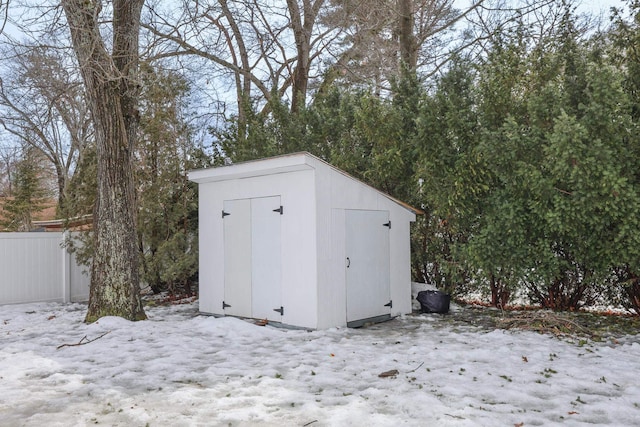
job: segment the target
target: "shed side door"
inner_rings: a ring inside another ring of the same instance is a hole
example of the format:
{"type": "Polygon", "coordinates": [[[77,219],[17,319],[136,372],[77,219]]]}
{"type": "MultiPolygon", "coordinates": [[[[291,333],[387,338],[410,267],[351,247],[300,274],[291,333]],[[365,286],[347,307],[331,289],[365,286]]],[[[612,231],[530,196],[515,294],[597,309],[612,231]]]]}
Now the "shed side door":
{"type": "Polygon", "coordinates": [[[345,210],[346,268],[347,323],[351,322],[390,314],[390,262],[389,211],[345,210]]]}
{"type": "Polygon", "coordinates": [[[251,201],[247,199],[224,201],[223,219],[224,235],[224,301],[220,303],[223,305],[225,314],[246,317],[251,317],[251,282],[252,278],[251,259],[251,201]]]}
{"type": "Polygon", "coordinates": [[[283,213],[280,203],[280,196],[256,198],[251,200],[251,210],[252,232],[251,245],[252,261],[251,265],[252,279],[252,317],[259,319],[264,319],[280,321],[283,313],[281,290],[281,218],[283,213]]]}

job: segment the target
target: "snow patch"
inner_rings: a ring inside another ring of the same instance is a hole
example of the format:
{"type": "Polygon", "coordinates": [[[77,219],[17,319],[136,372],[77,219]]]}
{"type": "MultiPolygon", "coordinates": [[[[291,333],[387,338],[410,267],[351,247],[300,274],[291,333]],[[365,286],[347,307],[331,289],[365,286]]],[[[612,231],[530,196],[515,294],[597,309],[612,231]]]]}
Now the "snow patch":
{"type": "Polygon", "coordinates": [[[361,329],[339,328],[311,332],[257,326],[245,319],[198,316],[196,303],[146,308],[150,320],[134,322],[107,316],[90,325],[83,324],[84,312],[78,304],[31,304],[3,307],[0,316],[0,424],[25,426],[60,425],[152,425],[157,426],[234,425],[388,426],[589,425],[637,426],[640,415],[640,388],[634,375],[640,368],[640,337],[633,335],[601,342],[570,342],[537,333],[479,329],[471,324],[448,322],[459,313],[453,310],[448,316],[410,315],[361,329]],[[379,374],[397,369],[398,375],[381,378],[379,374]],[[78,344],[84,336],[90,343],[59,347],[63,344],[78,344]]]}

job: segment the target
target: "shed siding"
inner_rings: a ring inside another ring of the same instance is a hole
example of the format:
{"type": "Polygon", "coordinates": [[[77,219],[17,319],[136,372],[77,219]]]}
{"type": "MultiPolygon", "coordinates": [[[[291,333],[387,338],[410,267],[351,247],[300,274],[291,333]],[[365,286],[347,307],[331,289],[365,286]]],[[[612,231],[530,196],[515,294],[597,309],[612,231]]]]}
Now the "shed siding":
{"type": "Polygon", "coordinates": [[[316,258],[315,217],[315,201],[313,196],[314,178],[313,169],[278,174],[204,183],[200,184],[199,232],[200,246],[200,308],[201,312],[224,315],[221,303],[224,297],[224,248],[222,211],[224,200],[247,199],[271,196],[279,196],[284,210],[281,223],[282,261],[288,266],[282,270],[282,304],[285,310],[282,322],[305,327],[315,328],[317,321],[316,315],[310,316],[309,306],[316,306],[317,299],[315,279],[317,269],[316,258]]]}
{"type": "Polygon", "coordinates": [[[386,196],[347,175],[341,173],[323,162],[312,159],[311,162],[316,169],[317,179],[316,191],[318,224],[318,247],[319,265],[329,266],[318,271],[318,296],[319,304],[318,311],[322,313],[318,327],[320,329],[337,325],[346,326],[345,225],[345,209],[358,209],[388,211],[392,226],[390,232],[390,245],[391,297],[393,301],[391,312],[393,316],[411,312],[410,230],[410,222],[415,221],[415,215],[386,196]]]}

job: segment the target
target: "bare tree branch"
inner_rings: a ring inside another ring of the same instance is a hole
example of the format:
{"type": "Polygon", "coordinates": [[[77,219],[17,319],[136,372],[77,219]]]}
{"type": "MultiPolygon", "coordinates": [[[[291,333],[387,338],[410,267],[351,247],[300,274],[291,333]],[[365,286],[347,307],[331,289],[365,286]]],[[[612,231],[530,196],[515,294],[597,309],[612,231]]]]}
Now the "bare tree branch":
{"type": "Polygon", "coordinates": [[[79,76],[73,74],[74,67],[65,62],[64,51],[35,46],[24,47],[14,46],[4,65],[5,78],[0,77],[0,125],[24,145],[32,146],[42,152],[56,172],[56,185],[59,205],[63,206],[66,195],[66,189],[69,179],[74,172],[77,159],[93,136],[89,113],[84,98],[84,92],[79,80],[79,76]]]}
{"type": "Polygon", "coordinates": [[[0,34],[3,34],[7,23],[8,21],[8,16],[9,6],[10,0],[0,0],[0,34]]]}
{"type": "Polygon", "coordinates": [[[106,335],[112,331],[108,331],[95,338],[91,339],[87,339],[86,335],[82,338],[76,343],[69,344],[69,343],[62,344],[56,347],[58,350],[65,347],[70,347],[84,345],[91,343],[97,340],[102,338],[106,335]]]}

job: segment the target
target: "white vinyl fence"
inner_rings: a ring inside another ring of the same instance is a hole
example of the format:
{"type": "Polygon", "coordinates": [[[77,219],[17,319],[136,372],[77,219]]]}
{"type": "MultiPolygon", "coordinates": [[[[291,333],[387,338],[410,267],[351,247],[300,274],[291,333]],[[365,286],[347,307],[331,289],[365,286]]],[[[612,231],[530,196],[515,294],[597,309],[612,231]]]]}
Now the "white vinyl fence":
{"type": "Polygon", "coordinates": [[[90,278],[86,267],[77,264],[74,254],[70,254],[64,247],[64,242],[71,234],[60,232],[16,232],[14,233],[0,233],[0,304],[7,304],[50,301],[63,302],[74,302],[87,301],[89,297],[89,290],[90,278]]]}

